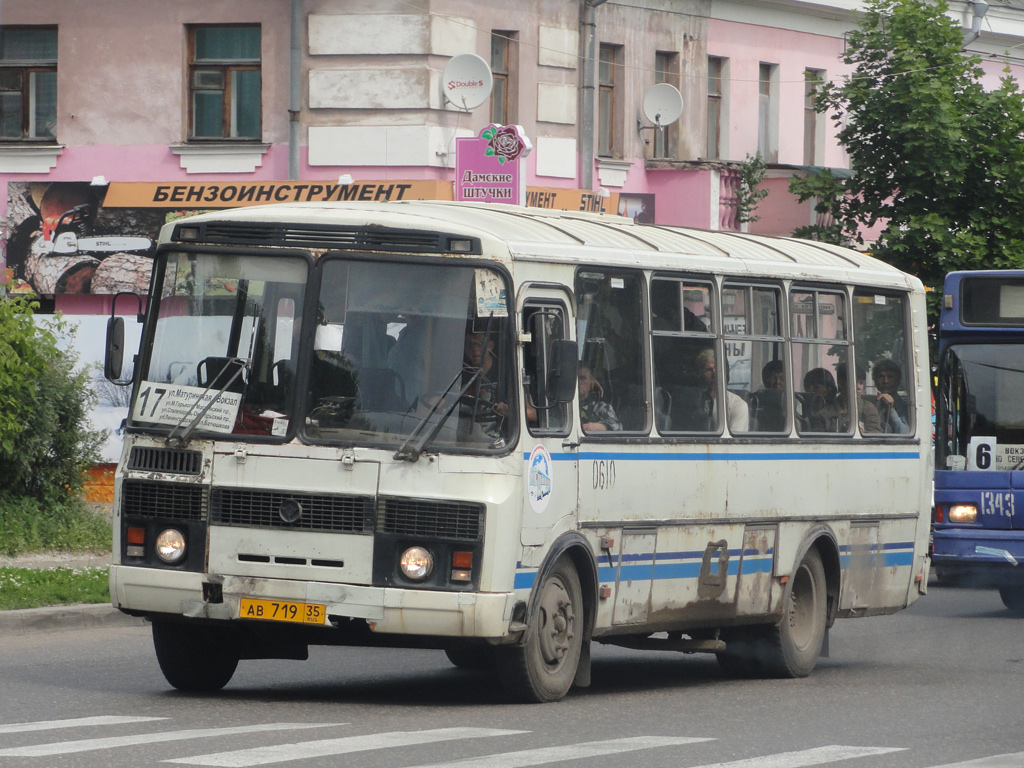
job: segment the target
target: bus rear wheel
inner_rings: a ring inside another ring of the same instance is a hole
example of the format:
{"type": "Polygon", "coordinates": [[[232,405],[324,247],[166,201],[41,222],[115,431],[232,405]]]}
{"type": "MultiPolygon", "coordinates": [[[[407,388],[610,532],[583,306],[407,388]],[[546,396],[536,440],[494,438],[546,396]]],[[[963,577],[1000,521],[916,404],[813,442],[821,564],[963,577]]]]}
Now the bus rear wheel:
{"type": "Polygon", "coordinates": [[[827,616],[827,587],[824,567],[819,553],[813,546],[805,555],[788,582],[783,599],[783,616],[781,621],[771,629],[765,643],[765,652],[759,660],[765,674],[775,677],[805,677],[810,674],[817,662],[825,635],[827,616]]]}
{"type": "Polygon", "coordinates": [[[159,665],[167,682],[176,689],[189,692],[210,692],[222,689],[231,679],[239,663],[238,642],[234,632],[222,627],[161,621],[154,621],[152,627],[154,646],[159,665]]]}
{"type": "Polygon", "coordinates": [[[568,558],[562,557],[554,565],[542,584],[538,603],[528,623],[525,642],[515,646],[500,646],[495,648],[497,667],[503,687],[512,700],[534,703],[552,702],[563,698],[569,691],[575,678],[581,655],[584,627],[584,617],[582,591],[578,574],[568,558]]]}

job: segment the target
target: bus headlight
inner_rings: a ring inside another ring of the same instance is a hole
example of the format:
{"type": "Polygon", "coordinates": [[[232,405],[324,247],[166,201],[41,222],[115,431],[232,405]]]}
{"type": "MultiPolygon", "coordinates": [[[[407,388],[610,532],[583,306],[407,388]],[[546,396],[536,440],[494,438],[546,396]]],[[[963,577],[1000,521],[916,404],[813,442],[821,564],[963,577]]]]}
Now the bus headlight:
{"type": "Polygon", "coordinates": [[[434,567],[433,556],[428,550],[422,547],[417,546],[409,548],[402,553],[399,563],[403,575],[413,581],[420,581],[428,577],[432,572],[434,567]]]}
{"type": "Polygon", "coordinates": [[[177,529],[169,528],[161,532],[157,537],[155,543],[155,550],[158,557],[163,561],[169,564],[177,563],[184,558],[186,548],[184,536],[177,529]]]}
{"type": "Polygon", "coordinates": [[[949,523],[972,524],[977,522],[977,509],[975,505],[971,504],[955,504],[950,506],[948,516],[949,523]]]}

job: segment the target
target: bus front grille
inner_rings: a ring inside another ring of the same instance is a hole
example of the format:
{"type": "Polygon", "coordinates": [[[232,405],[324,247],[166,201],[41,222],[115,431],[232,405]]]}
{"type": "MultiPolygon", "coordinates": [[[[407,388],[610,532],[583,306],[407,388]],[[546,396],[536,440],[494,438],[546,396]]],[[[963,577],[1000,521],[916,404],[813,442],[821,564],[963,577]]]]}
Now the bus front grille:
{"type": "Polygon", "coordinates": [[[216,524],[246,527],[350,533],[372,533],[373,499],[369,497],[307,494],[276,491],[215,488],[211,494],[212,522],[216,524]]]}
{"type": "Polygon", "coordinates": [[[133,480],[124,480],[121,491],[121,511],[123,515],[150,518],[170,518],[200,522],[205,521],[207,509],[206,498],[206,487],[194,484],[133,480]]]}
{"type": "Polygon", "coordinates": [[[483,531],[484,505],[466,502],[440,502],[432,500],[389,498],[381,501],[381,513],[378,517],[378,532],[411,536],[433,537],[443,539],[481,541],[483,531]]]}
{"type": "Polygon", "coordinates": [[[131,470],[169,472],[178,474],[199,475],[202,465],[202,453],[198,451],[132,446],[128,459],[127,468],[131,470]]]}

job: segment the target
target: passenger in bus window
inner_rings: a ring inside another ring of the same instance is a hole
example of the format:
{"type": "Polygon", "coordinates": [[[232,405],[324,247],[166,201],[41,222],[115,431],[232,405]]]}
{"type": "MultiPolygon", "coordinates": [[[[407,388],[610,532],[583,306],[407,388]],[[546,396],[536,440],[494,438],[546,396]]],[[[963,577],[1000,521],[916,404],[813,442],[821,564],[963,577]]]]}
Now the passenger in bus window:
{"type": "Polygon", "coordinates": [[[876,399],[877,407],[881,420],[883,431],[889,433],[906,434],[910,432],[909,423],[909,410],[907,402],[898,392],[901,383],[902,373],[899,366],[890,359],[884,358],[875,363],[872,370],[873,381],[877,391],[876,399]]]}
{"type": "MultiPolygon", "coordinates": [[[[864,395],[866,379],[866,368],[858,362],[855,366],[856,383],[855,381],[856,403],[859,429],[862,434],[871,433],[879,433],[883,431],[878,409],[864,395]]],[[[844,405],[849,402],[843,393],[847,378],[847,372],[845,363],[840,363],[837,367],[837,376],[839,381],[840,397],[840,402],[844,405]]]]}
{"type": "Polygon", "coordinates": [[[784,401],[785,378],[784,365],[782,359],[774,359],[766,363],[762,368],[761,376],[762,380],[762,387],[751,395],[752,417],[755,431],[766,432],[780,432],[785,430],[786,420],[786,411],[784,401]]]}
{"type": "MultiPolygon", "coordinates": [[[[699,379],[707,395],[710,399],[713,423],[718,424],[717,377],[717,368],[714,349],[706,348],[697,355],[697,368],[699,379]]],[[[746,402],[738,395],[726,390],[726,418],[731,433],[749,432],[749,410],[746,402]]]]}
{"type": "Polygon", "coordinates": [[[818,367],[808,371],[804,378],[804,390],[809,396],[805,402],[805,415],[808,420],[809,432],[847,432],[849,424],[849,409],[838,402],[839,394],[835,379],[827,369],[818,367]]]}
{"type": "Polygon", "coordinates": [[[589,367],[581,364],[578,369],[578,383],[580,402],[580,415],[583,432],[604,431],[620,431],[622,426],[612,406],[603,400],[603,389],[598,381],[592,377],[589,367]]]}

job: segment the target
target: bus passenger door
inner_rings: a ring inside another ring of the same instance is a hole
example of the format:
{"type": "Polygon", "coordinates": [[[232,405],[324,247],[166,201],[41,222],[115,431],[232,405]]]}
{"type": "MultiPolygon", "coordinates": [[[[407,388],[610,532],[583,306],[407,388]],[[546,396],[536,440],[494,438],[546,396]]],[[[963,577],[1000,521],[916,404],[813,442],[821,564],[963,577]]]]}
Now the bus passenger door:
{"type": "Polygon", "coordinates": [[[570,410],[571,402],[557,402],[553,399],[555,342],[570,340],[572,326],[568,293],[558,289],[527,286],[522,295],[521,302],[522,395],[523,407],[522,455],[526,463],[525,480],[527,500],[523,508],[521,543],[525,546],[542,548],[531,554],[524,554],[524,564],[538,565],[544,554],[543,546],[570,524],[558,526],[559,519],[575,515],[577,507],[577,459],[578,439],[574,436],[570,410]]]}

